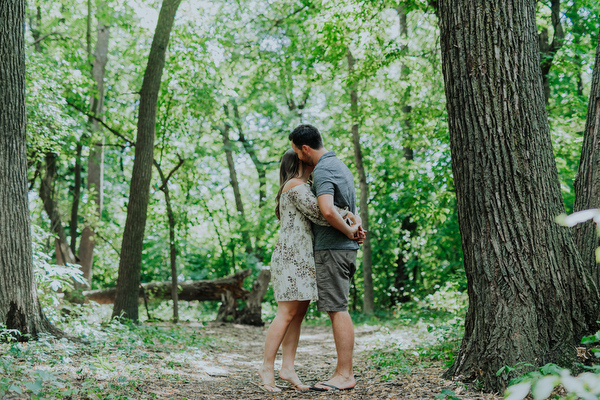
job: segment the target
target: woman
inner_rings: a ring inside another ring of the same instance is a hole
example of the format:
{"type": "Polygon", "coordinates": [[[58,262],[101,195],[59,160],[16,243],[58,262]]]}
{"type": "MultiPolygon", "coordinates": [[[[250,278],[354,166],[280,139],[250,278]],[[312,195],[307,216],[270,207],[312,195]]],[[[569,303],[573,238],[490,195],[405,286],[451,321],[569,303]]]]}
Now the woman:
{"type": "MultiPolygon", "coordinates": [[[[276,215],[280,221],[280,235],[272,256],[271,265],[273,288],[278,307],[276,316],[268,329],[265,345],[264,361],[258,372],[262,380],[263,389],[270,392],[277,392],[281,390],[275,385],[274,370],[274,363],[278,347],[282,345],[282,367],[279,372],[280,379],[287,381],[299,390],[308,390],[309,386],[302,384],[294,369],[294,361],[302,322],[310,302],[318,300],[311,222],[322,225],[329,225],[320,212],[316,198],[310,189],[308,181],[314,167],[304,165],[298,158],[294,151],[290,149],[282,157],[280,169],[280,187],[276,200],[276,215]]],[[[350,211],[336,208],[339,214],[350,222],[353,231],[357,232],[360,221],[350,211]]]]}

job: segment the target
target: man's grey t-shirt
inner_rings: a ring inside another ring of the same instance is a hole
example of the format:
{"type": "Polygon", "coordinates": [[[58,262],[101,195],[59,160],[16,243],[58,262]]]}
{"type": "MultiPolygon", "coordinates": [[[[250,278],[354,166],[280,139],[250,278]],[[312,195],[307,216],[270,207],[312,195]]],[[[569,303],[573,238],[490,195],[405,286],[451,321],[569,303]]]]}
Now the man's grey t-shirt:
{"type": "MultiPolygon", "coordinates": [[[[351,212],[356,213],[356,197],[354,183],[354,178],[347,166],[336,157],[334,152],[330,151],[321,156],[315,167],[313,174],[313,191],[317,197],[324,194],[328,194],[333,195],[335,205],[341,208],[347,207],[351,212]]],[[[348,238],[340,231],[330,226],[321,226],[313,223],[313,231],[315,239],[315,250],[339,249],[350,250],[357,250],[359,246],[356,241],[348,238]]]]}

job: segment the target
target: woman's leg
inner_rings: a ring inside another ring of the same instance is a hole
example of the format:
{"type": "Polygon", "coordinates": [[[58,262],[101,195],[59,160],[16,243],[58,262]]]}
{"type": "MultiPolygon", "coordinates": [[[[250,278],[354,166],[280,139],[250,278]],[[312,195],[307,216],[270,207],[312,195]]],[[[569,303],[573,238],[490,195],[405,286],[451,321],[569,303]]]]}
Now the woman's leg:
{"type": "Polygon", "coordinates": [[[294,385],[299,389],[303,390],[307,390],[310,386],[303,385],[295,371],[294,365],[296,352],[301,330],[301,325],[308,308],[310,301],[300,301],[294,317],[290,323],[282,343],[282,367],[279,373],[280,378],[289,382],[294,385]]]}
{"type": "Polygon", "coordinates": [[[268,391],[276,392],[281,390],[275,386],[274,371],[274,364],[277,352],[287,331],[290,324],[294,319],[298,310],[300,302],[296,301],[279,301],[278,306],[277,313],[267,332],[265,343],[264,361],[258,372],[263,382],[264,388],[268,391]]]}

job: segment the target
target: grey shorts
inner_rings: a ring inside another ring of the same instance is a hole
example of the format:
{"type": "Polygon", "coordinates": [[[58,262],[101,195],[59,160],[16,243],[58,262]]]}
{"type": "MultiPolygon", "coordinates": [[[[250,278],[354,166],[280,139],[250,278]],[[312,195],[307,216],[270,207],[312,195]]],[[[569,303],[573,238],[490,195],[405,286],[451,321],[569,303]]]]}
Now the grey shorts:
{"type": "Polygon", "coordinates": [[[356,266],[357,250],[335,250],[330,249],[315,251],[315,259],[316,275],[318,294],[317,309],[320,311],[348,311],[348,299],[351,279],[356,271],[356,266]]]}

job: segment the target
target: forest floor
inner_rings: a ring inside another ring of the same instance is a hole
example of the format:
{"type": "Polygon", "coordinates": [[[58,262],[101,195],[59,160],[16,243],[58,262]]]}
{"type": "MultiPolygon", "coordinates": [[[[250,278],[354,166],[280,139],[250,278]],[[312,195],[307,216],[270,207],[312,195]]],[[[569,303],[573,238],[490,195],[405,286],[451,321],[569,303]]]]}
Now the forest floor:
{"type": "MultiPolygon", "coordinates": [[[[447,393],[454,392],[453,397],[468,399],[495,399],[500,397],[478,392],[470,392],[463,386],[441,378],[443,370],[439,364],[431,363],[425,367],[414,365],[411,369],[388,380],[389,374],[373,365],[372,350],[403,342],[410,343],[410,330],[391,330],[365,326],[356,329],[355,370],[357,384],[354,390],[334,392],[299,391],[290,388],[278,393],[267,393],[257,385],[260,381],[256,371],[262,360],[263,345],[267,327],[261,328],[238,325],[213,324],[206,326],[206,334],[220,338],[220,346],[211,349],[210,356],[200,364],[187,366],[180,372],[188,374],[189,383],[178,386],[163,385],[157,382],[148,383],[147,389],[166,397],[206,399],[327,399],[331,398],[343,400],[357,399],[423,399],[448,398],[447,393]]],[[[297,355],[296,370],[303,383],[311,385],[328,378],[335,368],[335,351],[331,327],[306,325],[303,329],[297,355]]],[[[278,380],[277,385],[286,386],[286,382],[278,380]]],[[[280,363],[280,354],[276,363],[276,371],[280,363]]]]}
{"type": "MultiPolygon", "coordinates": [[[[433,361],[417,351],[419,343],[435,343],[435,339],[423,326],[405,325],[399,326],[356,324],[355,369],[357,384],[354,390],[333,392],[299,391],[288,388],[278,393],[267,393],[257,385],[260,381],[256,371],[261,362],[267,328],[219,323],[186,322],[175,325],[167,322],[146,323],[141,326],[106,323],[96,336],[89,336],[89,345],[75,344],[66,340],[57,341],[51,338],[27,344],[0,344],[0,399],[204,399],[208,400],[310,399],[471,399],[492,400],[500,397],[475,391],[462,384],[442,379],[443,365],[441,361],[433,361]]],[[[334,369],[336,358],[331,326],[304,324],[297,355],[296,370],[303,382],[311,385],[328,378],[334,369]]],[[[281,362],[278,354],[276,372],[281,362]]]]}

